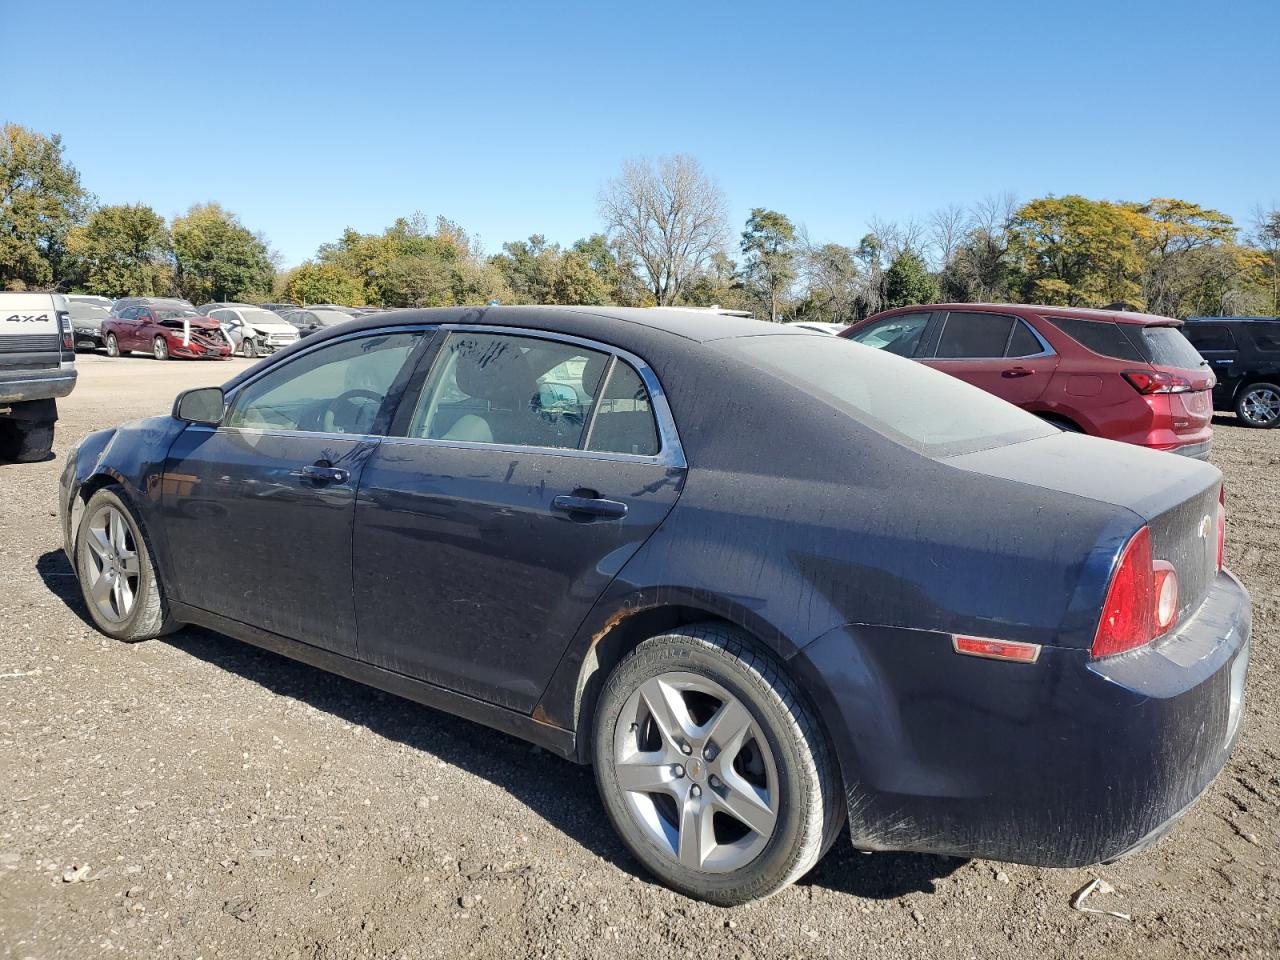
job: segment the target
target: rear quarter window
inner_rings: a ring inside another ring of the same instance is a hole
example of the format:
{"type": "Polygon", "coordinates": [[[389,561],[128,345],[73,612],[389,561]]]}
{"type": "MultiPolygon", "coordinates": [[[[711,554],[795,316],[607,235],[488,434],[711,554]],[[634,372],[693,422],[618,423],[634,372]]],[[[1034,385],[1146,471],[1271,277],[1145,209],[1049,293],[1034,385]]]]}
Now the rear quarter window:
{"type": "Polygon", "coordinates": [[[1111,321],[1102,321],[1060,317],[1046,316],[1047,320],[1068,336],[1089,350],[1100,355],[1116,359],[1140,362],[1145,359],[1136,344],[1127,336],[1119,324],[1111,321]]]}
{"type": "Polygon", "coordinates": [[[1183,328],[1183,332],[1189,341],[1200,351],[1209,350],[1226,350],[1235,349],[1236,343],[1231,330],[1226,326],[1215,324],[1193,323],[1183,328]]]}
{"type": "Polygon", "coordinates": [[[1258,324],[1250,329],[1251,335],[1256,348],[1261,351],[1272,352],[1280,352],[1280,323],[1270,323],[1264,322],[1258,324]]]}

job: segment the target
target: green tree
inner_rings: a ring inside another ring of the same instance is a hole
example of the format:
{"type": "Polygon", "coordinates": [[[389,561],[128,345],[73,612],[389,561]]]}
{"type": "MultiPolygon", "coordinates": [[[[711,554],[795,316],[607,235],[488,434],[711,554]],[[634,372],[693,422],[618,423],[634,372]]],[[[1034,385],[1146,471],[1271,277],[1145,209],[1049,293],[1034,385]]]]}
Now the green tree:
{"type": "Polygon", "coordinates": [[[171,227],[175,261],[176,283],[182,295],[193,302],[251,300],[263,298],[273,287],[274,267],[266,242],[243,226],[234,214],[215,203],[192,206],[185,216],[175,218],[171,227]]]}
{"type": "Polygon", "coordinates": [[[364,234],[348,228],[337,242],[322,245],[317,254],[317,262],[333,265],[360,282],[368,303],[393,307],[450,305],[455,303],[462,272],[474,278],[479,275],[471,268],[476,258],[470,239],[459,225],[440,216],[433,225],[420,213],[398,219],[380,235],[364,234]]]}
{"type": "Polygon", "coordinates": [[[744,267],[747,288],[767,309],[767,319],[771,321],[779,320],[781,302],[796,277],[796,231],[791,221],[783,214],[763,208],[753,208],[741,237],[741,248],[745,258],[744,267]]]}
{"type": "Polygon", "coordinates": [[[884,276],[885,308],[890,309],[903,306],[938,302],[939,294],[938,279],[929,272],[923,260],[908,247],[900,253],[890,265],[884,276]]]}
{"type": "Polygon", "coordinates": [[[1015,290],[1029,302],[1078,306],[1103,306],[1116,302],[1142,303],[1141,280],[1144,258],[1136,240],[1137,226],[1133,212],[1109,201],[1092,201],[1076,194],[1060,198],[1050,197],[1033,200],[1018,209],[1009,228],[1009,256],[1015,290]]]}
{"type": "Polygon", "coordinates": [[[0,129],[0,288],[19,289],[50,286],[61,277],[65,267],[66,239],[73,226],[82,219],[88,207],[89,197],[81,186],[79,172],[63,159],[63,147],[60,135],[48,137],[16,124],[6,122],[0,129]]]}
{"type": "Polygon", "coordinates": [[[352,275],[336,264],[307,261],[289,273],[283,287],[283,297],[286,301],[300,304],[317,303],[333,303],[349,305],[363,305],[366,301],[363,286],[359,278],[352,275]]]}
{"type": "Polygon", "coordinates": [[[536,234],[525,240],[503,243],[503,252],[492,257],[490,261],[502,274],[516,301],[520,303],[541,304],[556,302],[556,274],[561,252],[559,245],[548,243],[544,235],[536,234]]]}
{"type": "Polygon", "coordinates": [[[86,224],[72,229],[67,241],[68,255],[73,265],[71,275],[76,285],[89,293],[113,297],[128,296],[150,296],[167,294],[173,277],[171,240],[164,219],[151,208],[142,204],[102,206],[91,214],[86,224]]]}
{"type": "Polygon", "coordinates": [[[609,302],[609,291],[604,280],[592,267],[586,255],[575,251],[570,251],[561,255],[556,262],[552,278],[551,291],[551,302],[572,305],[601,305],[609,302]]]}

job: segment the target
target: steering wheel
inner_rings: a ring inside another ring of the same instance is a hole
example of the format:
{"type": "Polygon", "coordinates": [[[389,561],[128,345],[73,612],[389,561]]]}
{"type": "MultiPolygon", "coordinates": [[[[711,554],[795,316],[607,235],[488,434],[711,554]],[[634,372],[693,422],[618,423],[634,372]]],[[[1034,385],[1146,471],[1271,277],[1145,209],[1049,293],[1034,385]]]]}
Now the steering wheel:
{"type": "Polygon", "coordinates": [[[384,397],[376,392],[367,389],[357,388],[346,391],[327,404],[322,417],[327,421],[326,426],[334,428],[341,432],[348,432],[352,433],[365,432],[370,428],[384,397]],[[373,405],[373,413],[366,419],[367,404],[357,401],[370,401],[373,405]]]}

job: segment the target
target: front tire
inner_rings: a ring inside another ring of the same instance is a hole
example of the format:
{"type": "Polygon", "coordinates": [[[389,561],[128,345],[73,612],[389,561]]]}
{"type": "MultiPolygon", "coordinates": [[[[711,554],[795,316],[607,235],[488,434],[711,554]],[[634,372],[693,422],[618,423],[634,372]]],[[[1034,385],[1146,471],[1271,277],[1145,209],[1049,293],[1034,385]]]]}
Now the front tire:
{"type": "Polygon", "coordinates": [[[615,668],[601,694],[595,715],[594,756],[597,783],[607,812],[628,849],[662,882],[687,895],[726,907],[773,895],[811,869],[834,839],[843,819],[839,782],[825,734],[779,663],[757,650],[731,628],[708,624],[683,628],[644,641],[615,668]]]}
{"type": "Polygon", "coordinates": [[[1280,385],[1264,382],[1250,384],[1240,391],[1235,402],[1235,411],[1241,422],[1247,426],[1258,428],[1272,428],[1280,424],[1280,385]]]}
{"type": "Polygon", "coordinates": [[[252,359],[258,356],[256,341],[251,338],[246,338],[242,341],[241,348],[241,353],[243,357],[252,359]]]}
{"type": "Polygon", "coordinates": [[[167,341],[163,336],[156,336],[153,341],[153,354],[156,360],[167,361],[170,357],[167,341]]]}
{"type": "Polygon", "coordinates": [[[94,624],[102,633],[127,643],[147,640],[171,631],[178,626],[170,619],[162,589],[155,573],[150,546],[130,508],[114,490],[105,488],[92,495],[82,513],[75,540],[76,571],[84,600],[94,624]]]}

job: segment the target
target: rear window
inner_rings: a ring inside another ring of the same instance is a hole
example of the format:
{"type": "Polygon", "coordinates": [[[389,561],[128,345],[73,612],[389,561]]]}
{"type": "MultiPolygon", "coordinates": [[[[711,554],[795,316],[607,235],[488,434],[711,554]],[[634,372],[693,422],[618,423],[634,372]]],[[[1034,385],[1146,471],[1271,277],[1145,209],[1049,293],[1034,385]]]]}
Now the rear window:
{"type": "Polygon", "coordinates": [[[1120,325],[1114,322],[1049,316],[1045,318],[1073,339],[1093,352],[1110,358],[1140,362],[1145,359],[1134,342],[1127,337],[1120,325]]]}
{"type": "Polygon", "coordinates": [[[1009,316],[974,312],[952,312],[947,315],[935,355],[936,359],[984,359],[1004,357],[1006,348],[1014,326],[1014,318],[1009,316]]]}
{"type": "Polygon", "coordinates": [[[1148,360],[1155,365],[1186,369],[1194,369],[1203,365],[1205,361],[1178,328],[1172,327],[1131,325],[1129,333],[1137,335],[1141,347],[1148,360]]]}
{"type": "Polygon", "coordinates": [[[1057,429],[1015,406],[947,374],[883,351],[833,339],[765,335],[722,341],[724,350],[893,440],[926,455],[942,458],[1057,434],[1057,429]]]}

